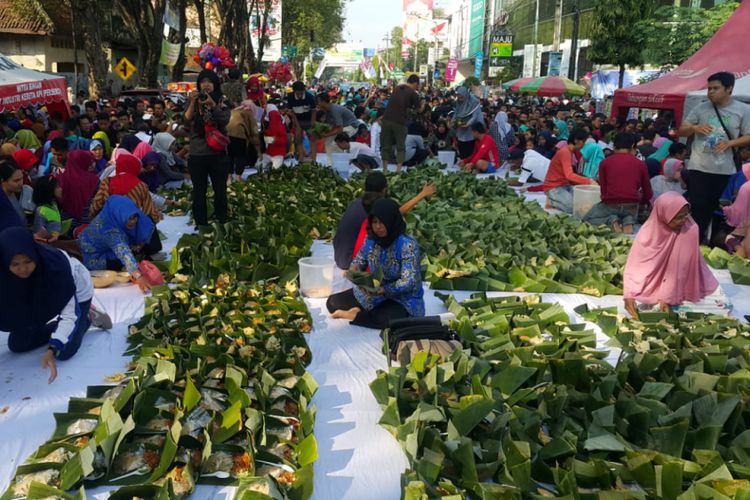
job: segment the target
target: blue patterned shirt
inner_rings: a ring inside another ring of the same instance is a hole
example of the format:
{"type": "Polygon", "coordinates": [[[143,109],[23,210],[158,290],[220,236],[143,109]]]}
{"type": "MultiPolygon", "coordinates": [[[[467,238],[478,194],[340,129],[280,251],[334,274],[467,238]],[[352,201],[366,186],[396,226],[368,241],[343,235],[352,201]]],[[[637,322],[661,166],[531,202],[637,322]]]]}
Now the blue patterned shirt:
{"type": "Polygon", "coordinates": [[[386,291],[383,295],[372,294],[356,286],[352,289],[355,297],[365,310],[371,310],[386,300],[390,299],[403,305],[411,317],[420,317],[425,315],[419,248],[417,242],[410,236],[402,235],[388,248],[382,248],[368,237],[352,263],[352,267],[362,270],[369,268],[373,272],[378,269],[383,269],[383,281],[380,286],[386,291]]]}

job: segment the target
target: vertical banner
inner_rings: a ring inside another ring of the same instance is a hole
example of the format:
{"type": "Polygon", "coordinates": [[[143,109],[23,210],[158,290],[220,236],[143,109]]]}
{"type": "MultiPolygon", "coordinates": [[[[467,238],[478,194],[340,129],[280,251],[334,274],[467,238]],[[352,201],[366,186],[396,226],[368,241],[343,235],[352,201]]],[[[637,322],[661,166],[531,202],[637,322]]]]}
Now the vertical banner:
{"type": "Polygon", "coordinates": [[[451,82],[455,81],[458,65],[458,60],[453,58],[448,60],[446,67],[445,74],[445,82],[451,82]]]}
{"type": "Polygon", "coordinates": [[[484,57],[484,53],[480,51],[475,54],[475,60],[474,77],[478,79],[482,78],[481,77],[481,73],[483,65],[484,57]]]}
{"type": "Polygon", "coordinates": [[[179,31],[180,25],[180,15],[173,0],[168,0],[166,3],[165,9],[163,17],[163,22],[172,29],[179,31]]]}
{"type": "Polygon", "coordinates": [[[471,7],[469,38],[469,54],[473,54],[483,51],[484,30],[486,5],[485,0],[472,0],[471,7]]]}
{"type": "Polygon", "coordinates": [[[160,59],[159,63],[170,67],[175,65],[179,56],[180,48],[180,44],[175,44],[168,41],[162,38],[162,43],[160,59]]]}
{"type": "MultiPolygon", "coordinates": [[[[271,0],[271,3],[266,24],[264,28],[267,39],[267,43],[264,47],[263,61],[267,62],[279,60],[282,56],[282,0],[271,0]]],[[[250,13],[250,25],[251,36],[256,46],[260,35],[260,26],[263,22],[264,12],[264,2],[258,1],[250,13]]],[[[252,2],[248,2],[248,8],[252,8],[252,2]]]]}

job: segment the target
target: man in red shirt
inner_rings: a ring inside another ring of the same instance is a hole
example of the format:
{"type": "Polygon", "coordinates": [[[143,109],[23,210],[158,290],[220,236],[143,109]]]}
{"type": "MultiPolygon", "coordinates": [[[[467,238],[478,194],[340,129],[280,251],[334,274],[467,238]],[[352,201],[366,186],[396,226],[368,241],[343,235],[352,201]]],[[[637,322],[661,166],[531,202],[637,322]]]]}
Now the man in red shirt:
{"type": "Polygon", "coordinates": [[[629,133],[619,133],[614,140],[615,153],[602,161],[599,170],[599,183],[601,187],[601,202],[594,206],[583,219],[594,225],[608,225],[616,232],[624,232],[632,235],[634,225],[638,218],[639,205],[645,205],[649,203],[653,195],[647,167],[644,162],[636,158],[636,140],[634,135],[629,133]]]}
{"type": "Polygon", "coordinates": [[[500,166],[500,157],[498,147],[490,135],[486,133],[486,128],[484,124],[480,122],[474,122],[471,126],[472,134],[474,138],[474,152],[472,156],[465,160],[459,161],[458,166],[469,172],[474,171],[478,173],[495,173],[500,166]]]}
{"type": "Polygon", "coordinates": [[[588,133],[580,129],[575,129],[570,134],[567,145],[560,148],[551,160],[547,173],[544,180],[543,189],[546,193],[550,205],[554,208],[569,214],[573,212],[573,185],[596,184],[593,180],[576,174],[573,169],[572,155],[583,147],[588,137],[588,133]]]}

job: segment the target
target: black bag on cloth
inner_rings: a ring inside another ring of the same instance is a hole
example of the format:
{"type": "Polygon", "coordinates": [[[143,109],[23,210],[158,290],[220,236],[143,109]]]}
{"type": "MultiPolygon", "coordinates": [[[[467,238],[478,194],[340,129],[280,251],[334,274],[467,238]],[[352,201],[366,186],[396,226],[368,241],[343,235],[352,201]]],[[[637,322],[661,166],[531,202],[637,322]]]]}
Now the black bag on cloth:
{"type": "Polygon", "coordinates": [[[452,330],[447,326],[443,325],[439,316],[430,316],[428,317],[399,319],[391,321],[388,328],[381,331],[381,338],[384,342],[384,353],[388,358],[390,366],[391,360],[395,360],[398,352],[400,342],[419,340],[430,340],[461,341],[456,332],[452,330]]]}

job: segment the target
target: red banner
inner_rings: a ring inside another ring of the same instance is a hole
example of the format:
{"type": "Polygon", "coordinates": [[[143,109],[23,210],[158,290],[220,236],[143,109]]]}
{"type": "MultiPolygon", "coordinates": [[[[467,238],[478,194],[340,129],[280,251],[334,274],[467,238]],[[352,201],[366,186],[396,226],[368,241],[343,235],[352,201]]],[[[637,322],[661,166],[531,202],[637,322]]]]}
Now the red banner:
{"type": "Polygon", "coordinates": [[[67,102],[67,83],[65,77],[12,84],[0,86],[0,111],[7,109],[13,109],[30,105],[41,105],[59,101],[67,102]]]}

